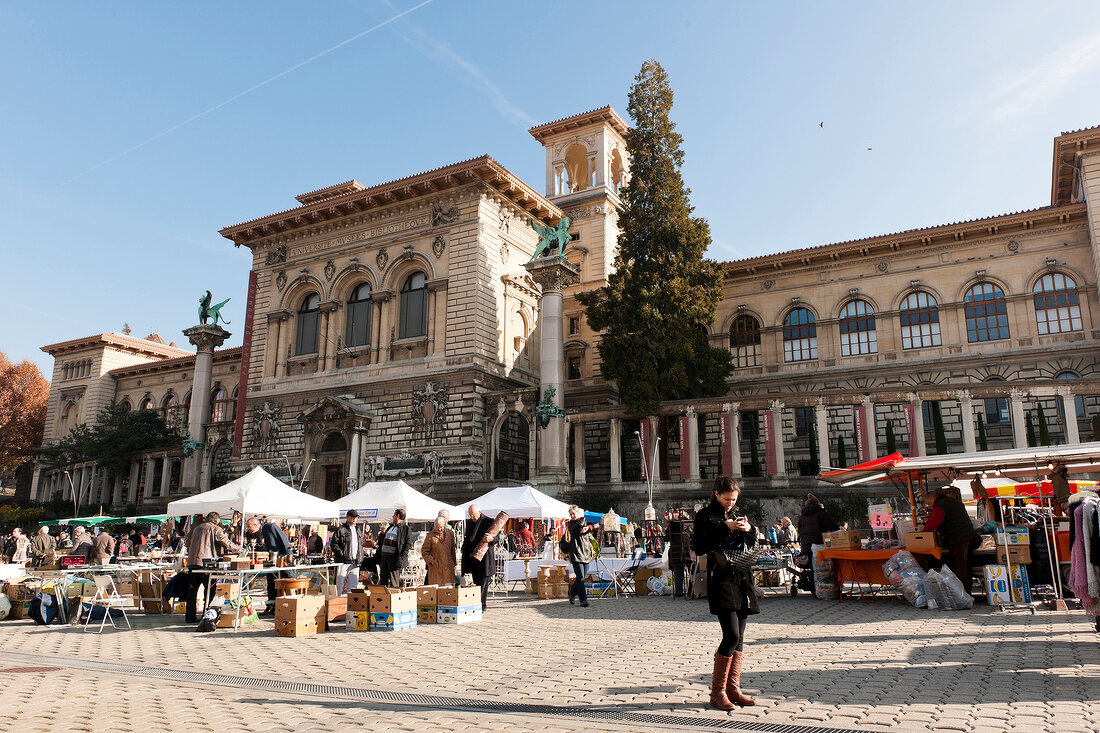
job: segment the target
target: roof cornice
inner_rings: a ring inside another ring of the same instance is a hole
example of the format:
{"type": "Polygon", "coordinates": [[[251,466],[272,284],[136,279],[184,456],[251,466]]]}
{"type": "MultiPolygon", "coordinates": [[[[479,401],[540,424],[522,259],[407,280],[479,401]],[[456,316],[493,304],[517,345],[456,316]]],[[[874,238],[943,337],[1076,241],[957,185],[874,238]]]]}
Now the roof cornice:
{"type": "Polygon", "coordinates": [[[855,259],[889,255],[911,247],[927,247],[948,242],[963,243],[977,238],[1027,232],[1039,227],[1065,224],[1071,221],[1084,221],[1087,216],[1086,205],[1082,203],[1056,207],[1044,207],[1031,210],[900,232],[724,262],[723,269],[727,278],[855,259]]]}
{"type": "Polygon", "coordinates": [[[529,129],[529,133],[540,143],[552,136],[601,122],[605,123],[617,132],[620,136],[625,136],[630,128],[623,119],[611,106],[607,105],[603,107],[533,127],[529,129]]]}
{"type": "Polygon", "coordinates": [[[1051,206],[1059,206],[1073,203],[1073,190],[1077,168],[1076,156],[1090,148],[1096,150],[1100,145],[1100,125],[1073,131],[1063,132],[1054,140],[1053,152],[1051,206]]]}
{"type": "Polygon", "coordinates": [[[183,349],[121,334],[103,333],[48,345],[41,347],[42,352],[55,356],[92,347],[105,345],[118,347],[128,351],[147,354],[153,356],[171,358],[191,353],[183,349]]]}
{"type": "Polygon", "coordinates": [[[561,210],[489,156],[482,156],[368,188],[357,190],[224,228],[219,233],[237,245],[250,243],[268,236],[306,227],[330,220],[392,205],[478,182],[490,185],[515,204],[536,218],[553,224],[563,216],[561,210]]]}
{"type": "MultiPolygon", "coordinates": [[[[115,368],[108,372],[111,376],[116,377],[161,371],[165,371],[180,368],[186,368],[194,364],[195,354],[191,353],[185,356],[133,365],[115,368]]],[[[239,360],[242,348],[238,346],[214,351],[213,357],[214,362],[221,362],[239,360]]]]}

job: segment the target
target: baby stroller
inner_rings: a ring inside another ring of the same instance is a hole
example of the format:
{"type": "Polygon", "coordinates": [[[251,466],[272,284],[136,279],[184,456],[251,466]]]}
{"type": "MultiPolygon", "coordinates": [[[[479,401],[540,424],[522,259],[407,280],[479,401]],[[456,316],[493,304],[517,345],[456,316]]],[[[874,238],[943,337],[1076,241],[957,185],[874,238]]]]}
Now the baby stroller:
{"type": "Polygon", "coordinates": [[[814,583],[813,560],[812,555],[804,554],[796,554],[787,568],[792,578],[790,593],[792,597],[797,597],[799,589],[814,595],[814,583]]]}

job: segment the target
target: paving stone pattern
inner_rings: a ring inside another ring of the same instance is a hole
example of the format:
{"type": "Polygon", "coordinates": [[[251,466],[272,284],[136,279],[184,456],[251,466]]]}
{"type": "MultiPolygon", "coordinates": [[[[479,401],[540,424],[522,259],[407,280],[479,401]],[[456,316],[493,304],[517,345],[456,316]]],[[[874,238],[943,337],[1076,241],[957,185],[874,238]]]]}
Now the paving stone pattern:
{"type": "Polygon", "coordinates": [[[17,621],[0,622],[0,715],[9,730],[211,730],[228,731],[344,730],[355,726],[382,731],[509,729],[517,731],[682,729],[771,730],[788,733],[823,729],[1078,732],[1100,730],[1100,640],[1082,612],[999,612],[984,605],[962,613],[918,611],[892,598],[837,602],[768,597],[748,626],[744,683],[760,705],[727,714],[705,707],[710,660],[720,632],[703,602],[653,598],[594,600],[590,609],[516,596],[493,599],[483,622],[461,626],[427,625],[400,633],[335,632],[293,639],[274,636],[271,623],[264,620],[236,632],[196,633],[178,617],[133,615],[135,630],[94,633],[17,621]],[[166,679],[110,669],[111,663],[413,694],[412,702],[363,699],[166,679]],[[470,700],[544,706],[540,711],[471,709],[470,700]],[[665,716],[648,726],[607,718],[603,713],[665,716]]]}

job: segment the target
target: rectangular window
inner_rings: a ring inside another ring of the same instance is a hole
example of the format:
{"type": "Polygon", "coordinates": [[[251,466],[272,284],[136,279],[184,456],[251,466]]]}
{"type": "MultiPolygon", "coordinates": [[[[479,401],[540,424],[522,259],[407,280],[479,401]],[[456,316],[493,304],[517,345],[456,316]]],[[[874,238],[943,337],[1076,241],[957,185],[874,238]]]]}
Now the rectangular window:
{"type": "Polygon", "coordinates": [[[814,419],[814,415],[815,411],[813,407],[794,407],[795,437],[806,437],[809,435],[810,427],[814,419]]]}
{"type": "Polygon", "coordinates": [[[569,335],[576,335],[580,333],[579,318],[577,317],[569,317],[569,335]]]}
{"type": "Polygon", "coordinates": [[[985,412],[985,421],[987,425],[1007,424],[1010,422],[1009,403],[1007,398],[990,398],[984,400],[985,412]]]}
{"type": "Polygon", "coordinates": [[[296,346],[295,355],[301,355],[318,353],[319,310],[298,313],[296,346]]]}
{"type": "Polygon", "coordinates": [[[400,322],[398,338],[403,339],[407,338],[422,337],[426,335],[426,313],[427,289],[421,288],[401,293],[401,305],[400,322]]]}
{"type": "Polygon", "coordinates": [[[572,380],[581,378],[581,374],[580,357],[570,357],[568,360],[567,370],[568,368],[567,377],[568,379],[572,380]]]}

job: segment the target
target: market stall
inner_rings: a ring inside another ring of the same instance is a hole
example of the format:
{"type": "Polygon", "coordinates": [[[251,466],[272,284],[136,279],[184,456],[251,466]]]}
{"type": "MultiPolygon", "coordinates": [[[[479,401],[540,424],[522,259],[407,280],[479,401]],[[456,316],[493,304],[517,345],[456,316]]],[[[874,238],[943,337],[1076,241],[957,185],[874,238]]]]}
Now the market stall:
{"type": "Polygon", "coordinates": [[[427,496],[400,480],[396,481],[370,482],[335,502],[342,518],[350,510],[356,510],[361,521],[370,522],[389,521],[396,509],[403,509],[406,513],[406,522],[434,522],[440,511],[447,510],[453,520],[461,519],[462,515],[457,508],[427,496]]]}

